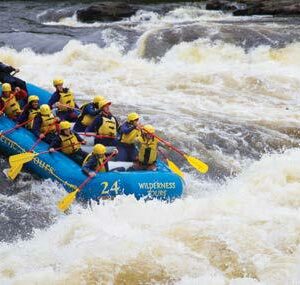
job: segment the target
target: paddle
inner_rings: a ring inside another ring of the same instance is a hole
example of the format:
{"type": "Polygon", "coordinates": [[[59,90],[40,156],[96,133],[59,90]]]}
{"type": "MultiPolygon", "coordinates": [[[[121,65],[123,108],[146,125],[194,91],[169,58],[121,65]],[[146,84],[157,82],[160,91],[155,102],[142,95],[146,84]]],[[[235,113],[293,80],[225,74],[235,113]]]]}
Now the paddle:
{"type": "Polygon", "coordinates": [[[160,150],[159,151],[159,152],[163,157],[166,161],[170,169],[176,174],[183,178],[184,176],[183,172],[182,172],[176,164],[167,158],[165,154],[160,150]]]}
{"type": "Polygon", "coordinates": [[[76,110],[81,112],[81,109],[74,107],[72,107],[66,104],[63,104],[59,102],[57,102],[57,107],[60,106],[61,106],[71,109],[76,110]]]}
{"type": "MultiPolygon", "coordinates": [[[[31,161],[36,157],[42,154],[45,154],[51,152],[48,150],[46,151],[45,151],[38,153],[27,152],[10,156],[9,159],[9,163],[11,167],[8,172],[8,177],[12,180],[14,180],[20,172],[21,171],[24,164],[31,161]]],[[[64,146],[66,147],[60,147],[53,150],[57,151],[70,146],[64,146]]],[[[81,144],[79,143],[75,143],[77,144],[72,144],[74,145],[81,144]]]]}
{"type": "Polygon", "coordinates": [[[9,103],[15,96],[15,95],[16,94],[12,93],[9,98],[5,103],[3,107],[2,107],[0,111],[0,115],[1,117],[4,113],[5,108],[6,108],[9,103]]]}
{"type": "Polygon", "coordinates": [[[0,137],[4,135],[5,135],[9,134],[13,132],[17,129],[25,125],[33,120],[34,119],[29,119],[31,120],[28,120],[22,123],[18,124],[14,127],[13,128],[1,133],[0,131],[0,137]]]}
{"type": "MultiPolygon", "coordinates": [[[[180,150],[174,146],[170,143],[161,138],[155,134],[153,133],[150,134],[155,137],[156,137],[159,141],[163,143],[171,149],[178,153],[179,154],[187,160],[191,166],[192,166],[201,173],[205,173],[207,172],[209,167],[208,166],[207,164],[196,158],[188,155],[184,152],[180,150]]],[[[144,128],[143,130],[147,132],[144,128]]]]}
{"type": "MultiPolygon", "coordinates": [[[[15,163],[14,167],[13,167],[10,169],[11,177],[15,177],[10,179],[14,179],[22,169],[22,165],[27,162],[26,159],[30,159],[30,156],[24,156],[24,153],[22,153],[20,154],[13,155],[13,158],[11,158],[12,156],[9,157],[9,161],[22,161],[18,164],[19,163],[15,163]],[[24,161],[23,163],[21,162],[24,161]],[[21,168],[20,166],[21,164],[21,168]]],[[[28,153],[32,153],[32,152],[37,145],[39,144],[42,139],[42,137],[39,137],[35,142],[31,148],[26,152],[28,153]]],[[[53,122],[55,123],[49,125],[44,135],[46,135],[49,131],[51,126],[55,124],[57,124],[57,122],[53,122]]],[[[33,159],[32,157],[31,161],[33,159]]]]}
{"type": "MultiPolygon", "coordinates": [[[[86,178],[80,186],[73,191],[66,195],[63,199],[58,202],[58,207],[61,211],[65,212],[70,206],[75,199],[77,195],[83,188],[83,187],[94,177],[90,176],[86,178]]],[[[99,171],[111,158],[117,154],[117,152],[113,152],[112,154],[107,157],[103,163],[96,168],[95,172],[99,172],[99,171]]]]}
{"type": "Polygon", "coordinates": [[[94,133],[88,132],[78,132],[78,134],[80,134],[82,136],[90,137],[103,138],[107,138],[116,139],[116,137],[112,136],[98,135],[94,133]]]}

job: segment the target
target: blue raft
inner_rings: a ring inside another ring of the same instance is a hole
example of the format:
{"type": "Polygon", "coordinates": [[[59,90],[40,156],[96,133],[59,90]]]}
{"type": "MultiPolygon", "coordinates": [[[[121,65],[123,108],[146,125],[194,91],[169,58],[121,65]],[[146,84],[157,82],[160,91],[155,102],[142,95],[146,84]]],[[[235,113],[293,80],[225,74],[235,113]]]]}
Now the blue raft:
{"type": "MultiPolygon", "coordinates": [[[[134,195],[137,199],[144,198],[153,198],[170,201],[182,196],[184,183],[181,178],[170,170],[164,162],[158,160],[157,167],[157,171],[145,171],[115,172],[99,173],[78,193],[77,198],[80,200],[98,200],[107,196],[114,197],[121,194],[130,195],[134,195]]],[[[88,177],[81,171],[81,167],[61,152],[57,152],[51,154],[47,153],[36,157],[30,162],[24,165],[25,168],[35,173],[42,178],[49,178],[62,184],[68,193],[74,190],[88,177]]],[[[0,150],[7,155],[11,155],[25,152],[31,148],[37,138],[31,132],[24,128],[20,128],[11,133],[0,137],[0,150]]],[[[39,96],[41,104],[47,103],[51,95],[50,93],[38,87],[31,84],[27,84],[29,94],[34,94],[39,96]]],[[[0,131],[4,132],[16,126],[15,122],[2,115],[0,118],[0,131]]],[[[40,142],[35,149],[37,153],[48,150],[48,143],[40,142]]]]}

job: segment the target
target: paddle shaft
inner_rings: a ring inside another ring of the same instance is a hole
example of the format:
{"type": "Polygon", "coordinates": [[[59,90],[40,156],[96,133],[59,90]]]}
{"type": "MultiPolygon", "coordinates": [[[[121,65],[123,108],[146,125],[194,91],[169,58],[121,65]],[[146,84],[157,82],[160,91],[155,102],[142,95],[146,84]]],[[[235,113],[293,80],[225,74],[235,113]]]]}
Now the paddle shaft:
{"type": "MultiPolygon", "coordinates": [[[[79,143],[75,143],[67,146],[62,147],[54,148],[55,151],[64,149],[65,148],[69,148],[67,147],[74,146],[80,144],[81,144],[81,142],[77,142],[79,143]]],[[[37,156],[43,154],[49,153],[52,151],[48,150],[46,151],[44,151],[37,154],[37,156]]]]}
{"type": "Polygon", "coordinates": [[[69,106],[69,105],[64,104],[57,102],[59,103],[58,106],[60,106],[75,110],[81,111],[81,109],[74,107],[69,106]]]}
{"type": "Polygon", "coordinates": [[[159,153],[160,153],[165,161],[167,161],[167,157],[163,151],[158,148],[159,153]]]}
{"type": "Polygon", "coordinates": [[[0,133],[0,137],[4,135],[6,135],[13,132],[15,130],[25,125],[33,120],[34,119],[29,119],[31,120],[28,120],[22,123],[18,124],[13,128],[6,131],[2,133],[0,133]]]}
{"type": "MultiPolygon", "coordinates": [[[[39,142],[43,139],[39,137],[34,144],[28,151],[28,152],[32,152],[34,149],[39,143],[39,142]]],[[[45,133],[43,134],[46,135],[49,131],[51,126],[55,124],[57,124],[57,122],[54,123],[49,125],[45,133]]]]}
{"type": "MultiPolygon", "coordinates": [[[[159,140],[159,141],[163,143],[170,148],[179,154],[183,156],[187,155],[186,154],[186,153],[180,150],[174,146],[169,142],[161,138],[155,134],[153,133],[150,134],[159,140]]],[[[145,130],[144,128],[143,130],[145,130]]]]}
{"type": "Polygon", "coordinates": [[[84,132],[84,133],[81,132],[77,133],[83,136],[89,137],[104,138],[116,139],[117,138],[113,136],[99,135],[92,133],[88,133],[84,132]]]}
{"type": "MultiPolygon", "coordinates": [[[[97,167],[95,171],[96,173],[100,171],[100,170],[112,157],[116,155],[116,152],[114,152],[106,158],[104,162],[97,167]]],[[[86,180],[85,179],[81,185],[80,183],[80,186],[76,189],[79,189],[78,193],[94,176],[92,177],[93,176],[89,176],[86,180]]]]}
{"type": "MultiPolygon", "coordinates": [[[[15,97],[15,93],[12,93],[9,98],[5,103],[3,107],[0,111],[0,112],[4,112],[5,109],[11,100],[15,97]]],[[[2,113],[1,115],[3,115],[2,113]]]]}

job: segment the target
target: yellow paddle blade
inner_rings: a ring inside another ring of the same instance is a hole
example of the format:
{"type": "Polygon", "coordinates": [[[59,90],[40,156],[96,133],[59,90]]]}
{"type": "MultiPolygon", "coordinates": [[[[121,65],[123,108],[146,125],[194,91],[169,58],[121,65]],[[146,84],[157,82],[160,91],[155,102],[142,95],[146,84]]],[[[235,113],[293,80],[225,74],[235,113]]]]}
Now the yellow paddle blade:
{"type": "Polygon", "coordinates": [[[200,172],[202,173],[206,173],[207,172],[209,167],[208,166],[207,164],[196,158],[191,156],[189,156],[185,154],[184,156],[190,164],[191,165],[200,172]]]}
{"type": "Polygon", "coordinates": [[[31,161],[34,157],[38,155],[37,153],[25,152],[27,153],[24,153],[13,155],[9,157],[9,163],[12,167],[17,165],[22,164],[22,165],[27,162],[31,161]]]}
{"type": "Polygon", "coordinates": [[[80,190],[78,187],[76,190],[72,192],[67,195],[61,200],[58,203],[58,207],[61,211],[65,212],[70,206],[75,199],[77,194],[80,190]]]}
{"type": "Polygon", "coordinates": [[[14,180],[20,172],[22,170],[23,164],[18,164],[16,165],[15,165],[9,169],[8,173],[7,171],[7,176],[12,180],[14,180]]]}
{"type": "Polygon", "coordinates": [[[176,174],[183,178],[184,177],[183,173],[178,167],[175,163],[168,159],[167,158],[167,162],[170,169],[176,174]]]}

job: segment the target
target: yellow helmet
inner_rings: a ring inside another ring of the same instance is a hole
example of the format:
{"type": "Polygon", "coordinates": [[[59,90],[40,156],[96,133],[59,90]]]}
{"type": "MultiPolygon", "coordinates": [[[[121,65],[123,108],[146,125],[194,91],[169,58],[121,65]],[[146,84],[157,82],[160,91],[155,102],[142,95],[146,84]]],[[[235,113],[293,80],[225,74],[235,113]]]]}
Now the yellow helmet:
{"type": "Polygon", "coordinates": [[[128,113],[127,120],[129,122],[134,121],[138,119],[139,119],[139,115],[137,113],[133,112],[129,114],[128,113]]]}
{"type": "Polygon", "coordinates": [[[107,105],[111,105],[111,102],[105,99],[103,101],[102,99],[99,103],[99,108],[102,108],[107,105]]]}
{"type": "Polygon", "coordinates": [[[2,91],[4,92],[8,92],[12,91],[11,85],[9,83],[6,83],[2,84],[2,91]]]}
{"type": "Polygon", "coordinates": [[[107,153],[106,152],[106,147],[104,145],[100,144],[96,144],[93,149],[93,153],[95,154],[99,154],[99,155],[107,153]]]}
{"type": "Polygon", "coordinates": [[[62,121],[63,122],[60,122],[59,126],[61,131],[62,130],[63,130],[71,128],[71,123],[67,121],[62,121]]]}
{"type": "Polygon", "coordinates": [[[53,81],[53,85],[55,86],[59,85],[63,85],[64,81],[62,78],[55,78],[53,81]]]}
{"type": "Polygon", "coordinates": [[[146,125],[143,127],[143,131],[144,129],[146,133],[154,134],[155,133],[155,129],[152,125],[148,124],[149,125],[146,125]]]}
{"type": "Polygon", "coordinates": [[[40,113],[43,115],[49,115],[51,114],[51,110],[48,104],[44,104],[42,105],[41,105],[40,109],[40,113]]]}
{"type": "Polygon", "coordinates": [[[106,99],[102,96],[95,96],[93,100],[93,104],[94,102],[95,104],[100,102],[106,99]]]}
{"type": "Polygon", "coordinates": [[[28,97],[28,103],[31,103],[33,101],[39,101],[39,97],[35,95],[32,95],[28,97]]]}

